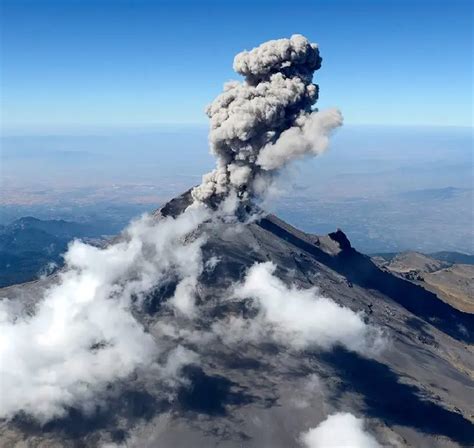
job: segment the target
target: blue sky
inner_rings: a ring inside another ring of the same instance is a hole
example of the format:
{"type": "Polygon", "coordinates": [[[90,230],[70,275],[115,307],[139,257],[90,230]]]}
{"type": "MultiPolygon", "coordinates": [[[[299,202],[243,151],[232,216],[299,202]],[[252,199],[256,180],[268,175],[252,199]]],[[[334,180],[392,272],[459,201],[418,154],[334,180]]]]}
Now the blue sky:
{"type": "Polygon", "coordinates": [[[2,0],[2,79],[2,121],[5,132],[22,132],[43,129],[60,129],[103,126],[128,127],[168,124],[207,123],[203,109],[221,90],[223,82],[237,77],[232,70],[233,56],[243,49],[249,49],[266,40],[300,33],[319,43],[324,64],[315,78],[321,89],[319,107],[339,106],[349,124],[472,126],[472,8],[469,0],[387,0],[243,1],[148,1],[2,0]]]}

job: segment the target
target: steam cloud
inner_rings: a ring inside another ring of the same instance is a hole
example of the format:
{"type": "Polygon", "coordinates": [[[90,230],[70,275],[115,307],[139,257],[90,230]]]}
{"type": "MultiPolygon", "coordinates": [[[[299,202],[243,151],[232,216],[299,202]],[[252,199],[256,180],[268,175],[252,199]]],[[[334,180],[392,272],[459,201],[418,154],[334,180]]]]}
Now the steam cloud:
{"type": "Polygon", "coordinates": [[[298,350],[315,347],[327,350],[338,344],[342,345],[351,350],[364,354],[376,353],[383,347],[384,341],[378,329],[365,324],[361,316],[348,308],[339,305],[331,299],[321,296],[316,288],[300,289],[293,286],[288,287],[284,282],[274,275],[276,267],[272,262],[256,264],[250,268],[243,282],[234,288],[234,296],[238,299],[252,298],[258,311],[257,316],[250,320],[234,317],[223,323],[216,323],[213,329],[229,342],[235,342],[241,339],[260,340],[269,335],[278,342],[298,350]]]}
{"type": "Polygon", "coordinates": [[[306,448],[380,448],[380,446],[374,437],[364,430],[364,421],[349,413],[337,413],[331,415],[316,427],[302,434],[301,438],[302,444],[306,448]]]}
{"type": "Polygon", "coordinates": [[[338,110],[333,109],[320,112],[312,109],[318,98],[318,86],[312,83],[313,73],[321,67],[321,59],[317,45],[309,42],[303,35],[294,35],[289,39],[280,39],[267,42],[252,50],[239,53],[234,60],[234,70],[245,77],[245,82],[229,82],[224,87],[224,92],[217,97],[207,109],[211,127],[209,136],[211,151],[217,158],[216,169],[203,176],[203,182],[191,192],[195,200],[204,202],[227,195],[234,190],[240,198],[245,199],[262,193],[272,176],[280,169],[293,160],[308,155],[318,155],[326,149],[330,132],[342,124],[342,116],[338,110]]]}
{"type": "Polygon", "coordinates": [[[162,350],[153,338],[133,316],[131,310],[133,300],[139,301],[157,285],[171,278],[179,278],[177,292],[171,301],[177,312],[188,314],[193,307],[193,296],[190,290],[202,269],[201,250],[202,239],[184,241],[187,236],[210,216],[203,207],[192,207],[175,219],[163,218],[158,223],[148,216],[134,223],[126,230],[123,240],[102,249],[75,240],[65,255],[66,267],[59,276],[59,282],[48,289],[37,307],[33,316],[19,316],[11,309],[12,303],[7,300],[0,301],[0,418],[10,417],[21,409],[43,422],[62,415],[68,406],[80,406],[84,411],[93,410],[97,402],[97,397],[111,381],[126,377],[137,368],[153,368],[158,378],[173,380],[178,375],[181,365],[194,361],[193,354],[179,346],[166,356],[165,364],[160,364],[156,361],[162,350]]]}

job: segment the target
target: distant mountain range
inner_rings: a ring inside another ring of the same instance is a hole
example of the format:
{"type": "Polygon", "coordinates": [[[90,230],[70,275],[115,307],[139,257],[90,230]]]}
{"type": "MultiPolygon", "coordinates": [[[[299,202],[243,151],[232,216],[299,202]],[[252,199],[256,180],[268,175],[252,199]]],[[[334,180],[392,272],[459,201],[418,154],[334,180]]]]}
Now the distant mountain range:
{"type": "Polygon", "coordinates": [[[80,238],[94,244],[100,244],[107,234],[107,226],[102,223],[80,223],[61,220],[42,220],[32,217],[26,217],[13,221],[10,225],[0,226],[0,287],[29,281],[52,272],[63,263],[62,255],[65,251],[69,242],[75,238],[80,238]]]}
{"type": "Polygon", "coordinates": [[[381,254],[372,257],[373,261],[382,269],[414,283],[435,294],[445,302],[465,312],[474,313],[474,256],[455,252],[444,252],[427,255],[416,252],[403,252],[396,254],[381,254]]]}
{"type": "MultiPolygon", "coordinates": [[[[443,261],[448,263],[452,263],[467,264],[474,265],[474,255],[472,255],[454,251],[440,251],[427,254],[423,254],[436,260],[443,261]]],[[[392,261],[401,252],[390,252],[388,253],[376,253],[371,255],[374,257],[379,257],[384,259],[387,261],[392,261]]]]}

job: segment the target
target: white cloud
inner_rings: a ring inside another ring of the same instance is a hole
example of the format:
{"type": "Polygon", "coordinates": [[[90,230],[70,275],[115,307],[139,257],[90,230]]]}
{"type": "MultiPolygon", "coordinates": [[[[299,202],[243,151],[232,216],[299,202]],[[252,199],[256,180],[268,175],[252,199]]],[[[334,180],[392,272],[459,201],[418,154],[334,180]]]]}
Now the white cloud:
{"type": "Polygon", "coordinates": [[[300,439],[304,448],[379,448],[380,446],[374,437],[364,430],[364,421],[349,413],[337,413],[331,415],[316,427],[309,430],[301,435],[300,439]]]}
{"type": "Polygon", "coordinates": [[[282,343],[297,349],[304,349],[310,347],[319,347],[328,350],[339,343],[349,349],[363,353],[379,350],[383,343],[378,330],[364,323],[361,315],[345,307],[339,305],[331,299],[321,296],[316,288],[300,289],[293,286],[289,287],[281,280],[273,275],[276,268],[271,262],[267,262],[253,265],[249,270],[243,282],[235,288],[234,296],[240,299],[251,298],[258,310],[258,314],[256,318],[250,321],[235,317],[228,320],[223,326],[233,330],[226,333],[219,328],[219,324],[215,324],[215,330],[226,338],[229,342],[238,338],[259,339],[269,332],[273,338],[282,343]]]}
{"type": "Polygon", "coordinates": [[[186,240],[187,236],[209,217],[209,212],[201,207],[192,207],[175,219],[168,217],[157,221],[150,217],[144,217],[130,225],[120,241],[102,249],[76,241],[71,244],[65,256],[66,267],[59,275],[59,282],[51,286],[37,302],[34,316],[19,315],[8,299],[0,300],[0,417],[7,418],[22,410],[43,421],[63,414],[67,406],[79,406],[85,411],[93,409],[100,393],[109,382],[126,377],[137,368],[155,368],[165,377],[176,376],[180,366],[194,357],[182,350],[172,352],[165,366],[155,366],[155,360],[162,350],[154,339],[134,317],[130,311],[134,297],[140,301],[151,288],[168,278],[178,278],[180,282],[172,304],[182,313],[191,314],[193,310],[192,290],[202,269],[201,250],[202,239],[186,240]]]}
{"type": "Polygon", "coordinates": [[[216,256],[211,256],[205,263],[205,270],[209,272],[212,272],[219,263],[221,260],[221,258],[216,256]]]}
{"type": "Polygon", "coordinates": [[[169,304],[178,312],[188,317],[194,317],[196,313],[195,298],[195,292],[197,284],[197,275],[192,277],[187,277],[182,280],[177,284],[175,292],[173,296],[169,301],[169,304]]]}

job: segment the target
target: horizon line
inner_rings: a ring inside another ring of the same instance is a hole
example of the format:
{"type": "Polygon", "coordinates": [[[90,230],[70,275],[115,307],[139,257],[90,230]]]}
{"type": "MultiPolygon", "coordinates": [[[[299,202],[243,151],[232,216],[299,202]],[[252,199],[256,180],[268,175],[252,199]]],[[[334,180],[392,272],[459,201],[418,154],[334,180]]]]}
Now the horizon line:
{"type": "MultiPolygon", "coordinates": [[[[22,128],[18,127],[8,128],[2,128],[0,125],[0,138],[8,137],[35,136],[40,137],[58,135],[90,135],[97,132],[101,134],[112,131],[127,132],[168,131],[172,131],[180,129],[189,129],[196,128],[201,129],[209,127],[209,123],[203,122],[159,122],[155,123],[133,124],[108,124],[86,125],[67,125],[56,127],[47,125],[45,126],[36,126],[22,128]]],[[[342,128],[349,127],[399,128],[414,128],[457,129],[474,130],[474,123],[470,125],[464,124],[441,124],[419,123],[376,123],[354,122],[343,123],[342,128]]]]}

